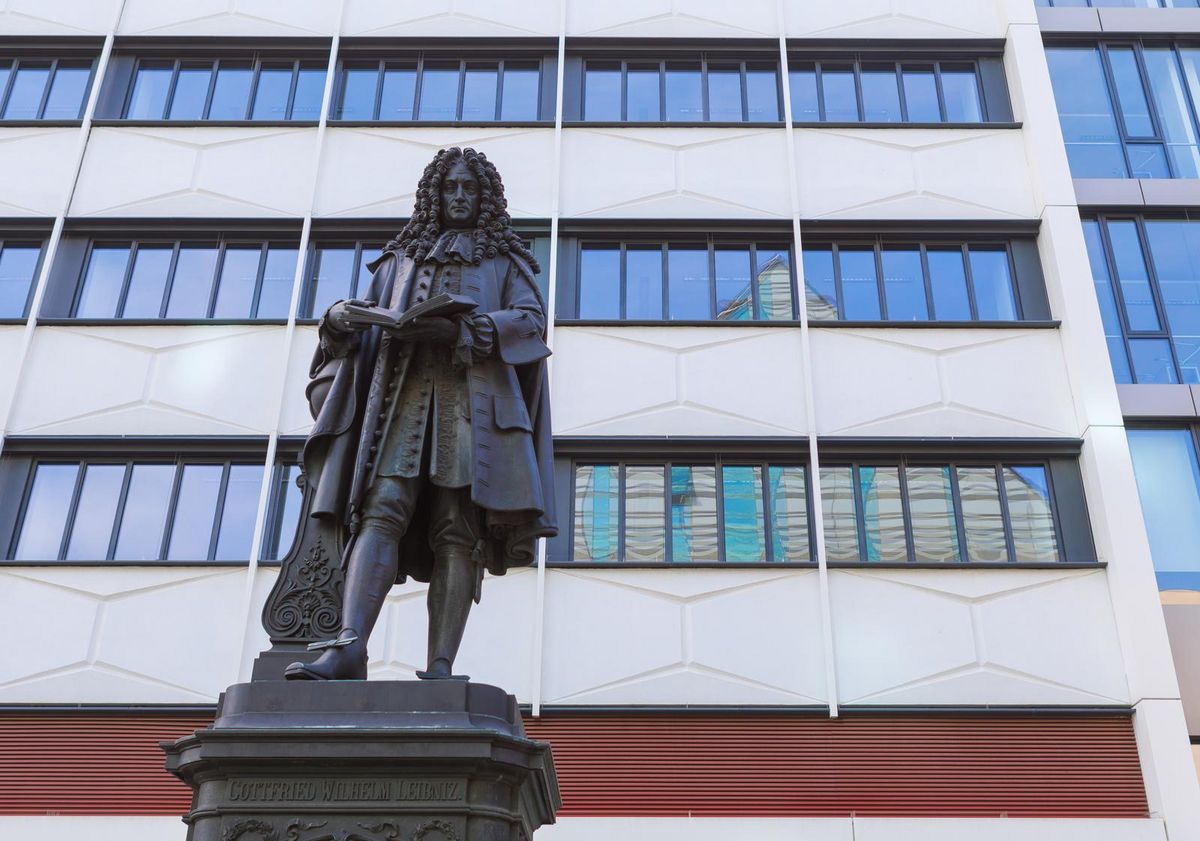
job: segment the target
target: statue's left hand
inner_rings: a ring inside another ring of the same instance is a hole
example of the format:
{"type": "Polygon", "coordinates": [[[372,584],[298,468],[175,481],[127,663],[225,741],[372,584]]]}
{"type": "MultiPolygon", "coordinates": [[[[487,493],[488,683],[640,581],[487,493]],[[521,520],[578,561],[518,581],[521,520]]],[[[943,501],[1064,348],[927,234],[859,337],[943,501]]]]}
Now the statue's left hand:
{"type": "Polygon", "coordinates": [[[441,344],[453,344],[457,341],[459,334],[459,327],[457,321],[444,317],[432,316],[417,318],[399,330],[393,331],[393,335],[403,341],[422,342],[441,344]]]}

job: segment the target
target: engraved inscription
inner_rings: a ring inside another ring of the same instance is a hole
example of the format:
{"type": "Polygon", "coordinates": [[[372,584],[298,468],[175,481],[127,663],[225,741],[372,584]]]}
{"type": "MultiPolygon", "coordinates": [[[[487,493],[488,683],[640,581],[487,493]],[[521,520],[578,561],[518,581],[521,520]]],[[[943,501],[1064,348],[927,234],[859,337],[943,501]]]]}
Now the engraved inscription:
{"type": "Polygon", "coordinates": [[[229,801],[242,803],[307,802],[452,802],[464,800],[465,785],[457,781],[376,779],[349,780],[287,780],[231,779],[228,785],[229,801]]]}

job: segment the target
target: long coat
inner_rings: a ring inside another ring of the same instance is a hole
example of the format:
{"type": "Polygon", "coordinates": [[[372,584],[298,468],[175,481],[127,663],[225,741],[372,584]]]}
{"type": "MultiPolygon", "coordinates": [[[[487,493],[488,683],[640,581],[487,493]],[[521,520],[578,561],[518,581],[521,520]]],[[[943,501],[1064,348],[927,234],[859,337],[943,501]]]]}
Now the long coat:
{"type": "MultiPolygon", "coordinates": [[[[545,358],[551,353],[544,341],[546,311],[529,265],[514,255],[502,255],[462,267],[462,292],[478,301],[476,313],[488,315],[496,328],[492,355],[475,359],[462,375],[469,377],[473,461],[471,499],[482,511],[485,539],[479,549],[487,569],[495,575],[532,561],[536,538],[557,534],[554,502],[551,427],[545,358]]],[[[371,476],[371,447],[386,416],[384,400],[399,343],[378,326],[350,335],[332,330],[323,317],[319,330],[320,344],[314,355],[307,392],[316,422],[302,451],[306,481],[312,485],[311,517],[340,519],[351,542],[358,530],[362,504],[371,476]]],[[[379,302],[408,299],[407,289],[395,290],[395,283],[410,285],[420,273],[434,274],[434,263],[417,264],[391,250],[376,262],[366,299],[379,302]]],[[[427,540],[428,512],[421,500],[400,546],[399,582],[409,575],[428,582],[434,561],[427,540]]]]}

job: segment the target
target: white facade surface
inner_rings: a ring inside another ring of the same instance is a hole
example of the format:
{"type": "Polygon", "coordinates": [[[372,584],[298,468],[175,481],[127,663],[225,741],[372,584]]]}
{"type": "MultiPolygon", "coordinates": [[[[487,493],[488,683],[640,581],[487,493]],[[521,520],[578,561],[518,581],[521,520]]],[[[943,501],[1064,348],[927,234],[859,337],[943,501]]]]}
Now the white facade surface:
{"type": "Polygon", "coordinates": [[[72,173],[63,161],[73,160],[79,140],[79,130],[75,128],[0,127],[0,208],[0,217],[54,217],[65,204],[71,184],[72,173]]]}
{"type": "Polygon", "coordinates": [[[159,0],[125,0],[119,31],[120,35],[157,36],[215,36],[306,37],[330,35],[337,30],[339,4],[330,0],[188,0],[184,2],[163,2],[159,0]]]}
{"type": "Polygon", "coordinates": [[[1002,6],[1019,7],[1028,5],[1024,2],[1006,3],[990,0],[863,0],[847,3],[816,3],[805,0],[782,0],[786,23],[786,35],[790,38],[956,38],[1003,37],[1006,23],[1002,6]]]}
{"type": "Polygon", "coordinates": [[[439,36],[462,37],[532,37],[558,35],[560,30],[560,0],[531,0],[519,3],[498,3],[493,0],[433,0],[421,3],[399,3],[392,0],[342,0],[345,4],[342,32],[346,36],[379,37],[420,37],[439,36]]]}
{"type": "Polygon", "coordinates": [[[111,28],[122,0],[0,0],[0,31],[6,35],[25,36],[44,36],[49,35],[66,36],[105,35],[111,28]]]}
{"type": "Polygon", "coordinates": [[[278,426],[282,435],[306,435],[313,425],[313,419],[305,390],[309,380],[309,374],[314,352],[318,343],[316,326],[298,325],[293,336],[288,359],[278,426]]]}
{"type": "Polygon", "coordinates": [[[777,36],[779,31],[776,0],[745,0],[734,5],[720,0],[619,0],[615,2],[597,3],[586,0],[566,0],[567,34],[571,36],[606,37],[754,37],[777,36]]]}

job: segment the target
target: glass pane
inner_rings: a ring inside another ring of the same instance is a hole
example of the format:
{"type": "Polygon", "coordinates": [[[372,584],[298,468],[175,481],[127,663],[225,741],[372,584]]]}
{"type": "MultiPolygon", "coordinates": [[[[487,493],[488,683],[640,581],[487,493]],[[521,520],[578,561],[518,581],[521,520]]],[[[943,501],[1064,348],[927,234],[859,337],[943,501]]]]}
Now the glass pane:
{"type": "Polygon", "coordinates": [[[1008,560],[1006,541],[995,469],[991,467],[959,467],[957,470],[968,556],[970,561],[981,562],[1003,562],[1008,560]]]}
{"type": "Polygon", "coordinates": [[[221,273],[214,312],[214,318],[251,318],[253,301],[262,254],[261,246],[231,246],[226,248],[221,273]]]}
{"type": "Polygon", "coordinates": [[[791,104],[792,119],[794,123],[815,122],[820,121],[819,104],[815,68],[810,66],[789,70],[789,88],[791,104]]]}
{"type": "Polygon", "coordinates": [[[701,86],[701,73],[698,65],[668,63],[666,70],[666,121],[682,121],[699,122],[704,120],[703,101],[701,86]]]}
{"type": "Polygon", "coordinates": [[[129,119],[137,119],[154,120],[163,118],[174,65],[168,64],[142,64],[136,73],[131,96],[125,115],[129,119]]]}
{"type": "Polygon", "coordinates": [[[625,470],[625,546],[623,560],[637,562],[654,562],[666,560],[665,467],[660,465],[628,465],[625,470]]]}
{"type": "Polygon", "coordinates": [[[212,72],[211,63],[200,66],[186,66],[181,67],[168,114],[168,119],[183,120],[199,120],[203,118],[212,72]]]}
{"type": "Polygon", "coordinates": [[[661,111],[660,70],[657,64],[647,65],[630,64],[627,68],[627,120],[632,121],[658,121],[662,119],[661,111]]]}
{"type": "Polygon", "coordinates": [[[736,122],[742,121],[741,69],[736,65],[710,65],[708,70],[709,119],[713,121],[736,122]]]}
{"type": "Polygon", "coordinates": [[[63,535],[79,469],[78,464],[39,464],[36,469],[32,487],[25,509],[18,541],[13,558],[17,560],[56,560],[59,556],[63,535]]]}
{"type": "Polygon", "coordinates": [[[501,120],[527,121],[539,119],[540,72],[537,64],[528,65],[513,63],[506,63],[503,78],[503,86],[501,108],[501,120]]]}
{"type": "Polygon", "coordinates": [[[1045,51],[1072,174],[1075,178],[1125,178],[1127,172],[1105,76],[1100,61],[1099,52],[1094,48],[1050,48],[1045,51]]]}
{"type": "Polygon", "coordinates": [[[910,467],[905,469],[914,551],[914,561],[919,562],[956,562],[962,560],[956,525],[950,470],[948,466],[930,466],[926,467],[910,467]]]}
{"type": "Polygon", "coordinates": [[[824,120],[832,122],[856,122],[860,120],[855,85],[853,67],[821,65],[821,79],[824,103],[824,120]]]}
{"type": "Polygon", "coordinates": [[[773,121],[780,121],[778,83],[777,73],[774,66],[766,66],[748,65],[746,72],[746,87],[748,119],[752,122],[773,121]]]}
{"type": "Polygon", "coordinates": [[[968,252],[978,317],[982,320],[1007,321],[1016,319],[1016,307],[1014,298],[1008,253],[1005,248],[987,249],[971,247],[968,252]]]}
{"type": "Polygon", "coordinates": [[[69,560],[103,560],[107,558],[114,527],[115,517],[126,469],[125,464],[87,465],[80,497],[65,558],[69,560]]]}
{"type": "Polygon", "coordinates": [[[172,284],[167,311],[167,318],[190,318],[199,319],[207,317],[216,265],[217,251],[216,247],[181,247],[172,284]]]}
{"type": "Polygon", "coordinates": [[[914,247],[910,248],[884,247],[881,254],[888,321],[915,321],[928,319],[928,312],[920,250],[914,247]]]}
{"type": "Polygon", "coordinates": [[[1127,434],[1154,566],[1162,589],[1200,589],[1200,556],[1195,549],[1200,543],[1200,467],[1191,431],[1186,429],[1129,429],[1127,434]]]}
{"type": "Polygon", "coordinates": [[[575,474],[573,549],[573,561],[612,562],[618,560],[619,492],[617,465],[578,465],[575,474]]]}
{"type": "Polygon", "coordinates": [[[420,105],[418,119],[429,121],[452,121],[457,118],[458,92],[460,74],[458,64],[431,64],[427,63],[424,68],[421,79],[420,105]]]}
{"type": "Polygon", "coordinates": [[[137,250],[128,290],[121,317],[126,318],[159,318],[162,307],[166,283],[174,251],[173,246],[140,246],[137,250]]]}
{"type": "Polygon", "coordinates": [[[1150,253],[1157,275],[1159,288],[1171,334],[1178,354],[1183,381],[1187,383],[1200,383],[1200,361],[1197,357],[1197,350],[1200,346],[1200,223],[1180,220],[1147,220],[1145,224],[1150,253]]]}
{"type": "Polygon", "coordinates": [[[808,524],[808,511],[806,469],[801,466],[770,466],[768,470],[768,489],[770,497],[772,548],[772,559],[777,562],[801,562],[810,560],[810,540],[808,524]]]}
{"type": "Polygon", "coordinates": [[[384,71],[379,120],[409,121],[413,119],[417,73],[415,66],[398,67],[388,65],[384,71]]]}
{"type": "Polygon", "coordinates": [[[673,320],[707,320],[711,318],[708,254],[707,249],[697,249],[669,247],[668,253],[669,301],[669,317],[673,320]]]}
{"type": "Polygon", "coordinates": [[[262,465],[231,465],[229,478],[223,507],[215,556],[215,560],[245,560],[249,558],[262,479],[262,465]]]}
{"type": "Polygon", "coordinates": [[[492,121],[496,120],[497,93],[499,81],[499,74],[497,65],[481,66],[468,64],[465,75],[462,112],[461,119],[465,121],[492,121]]]}
{"type": "Polygon", "coordinates": [[[1175,372],[1170,342],[1166,339],[1131,339],[1129,341],[1130,356],[1136,382],[1140,384],[1174,384],[1179,382],[1175,372]]]}
{"type": "Polygon", "coordinates": [[[167,558],[173,560],[204,560],[208,558],[216,510],[224,469],[223,465],[191,465],[184,465],[178,493],[178,498],[172,522],[167,558]]]}
{"type": "Polygon", "coordinates": [[[875,253],[874,248],[841,248],[839,253],[842,288],[842,315],[847,320],[880,320],[881,316],[876,270],[875,253]]]}
{"type": "Polygon", "coordinates": [[[745,563],[762,562],[766,560],[765,517],[763,499],[762,468],[758,466],[726,466],[722,468],[725,560],[732,563],[745,563]]]}
{"type": "Polygon", "coordinates": [[[275,533],[273,537],[274,551],[270,553],[270,559],[282,560],[290,550],[297,530],[300,508],[302,501],[302,492],[295,482],[300,472],[300,465],[281,465],[277,475],[279,479],[275,489],[277,507],[275,533]]]}
{"type": "Polygon", "coordinates": [[[369,65],[347,66],[343,74],[341,100],[336,110],[336,118],[346,120],[371,120],[375,118],[375,102],[379,73],[378,65],[373,63],[369,65]]]}
{"type": "Polygon", "coordinates": [[[331,305],[350,296],[351,281],[355,268],[355,249],[351,247],[323,247],[316,250],[316,265],[313,276],[310,305],[305,315],[309,317],[321,317],[331,305]]]}
{"type": "Polygon", "coordinates": [[[1059,560],[1056,533],[1051,506],[1049,484],[1045,466],[1004,466],[1003,472],[1008,513],[1012,531],[1016,560],[1020,562],[1055,562],[1059,560]]]}
{"type": "Polygon", "coordinates": [[[820,474],[825,551],[828,562],[859,561],[858,533],[855,498],[851,467],[821,467],[820,474]]]}
{"type": "Polygon", "coordinates": [[[292,247],[280,247],[272,245],[268,251],[258,306],[255,317],[269,319],[282,319],[287,318],[291,300],[294,277],[298,255],[297,249],[292,247]]]}
{"type": "Polygon", "coordinates": [[[1097,299],[1106,336],[1121,337],[1120,321],[1114,291],[1111,281],[1102,241],[1099,222],[1093,219],[1083,221],[1083,230],[1097,299]]]}
{"type": "Polygon", "coordinates": [[[1126,132],[1130,137],[1155,137],[1155,132],[1137,63],[1132,48],[1120,47],[1108,49],[1108,55],[1121,115],[1126,132]]]}
{"type": "Polygon", "coordinates": [[[897,75],[894,65],[873,66],[868,64],[863,67],[861,73],[864,119],[868,122],[900,122],[902,118],[897,81],[897,75]]]}
{"type": "Polygon", "coordinates": [[[1113,254],[1121,295],[1124,301],[1129,326],[1132,331],[1157,331],[1160,326],[1136,225],[1133,220],[1117,220],[1108,222],[1108,232],[1113,254]]]}
{"type": "Polygon", "coordinates": [[[135,464],[132,468],[132,473],[120,524],[115,559],[119,561],[156,560],[160,555],[164,527],[176,469],[175,464],[135,464]]]}
{"type": "Polygon", "coordinates": [[[41,66],[25,63],[20,63],[15,78],[12,83],[3,115],[4,119],[15,120],[28,120],[37,119],[43,96],[50,73],[49,63],[41,66]]]}
{"type": "Polygon", "coordinates": [[[7,89],[7,84],[12,71],[12,61],[0,61],[0,105],[3,105],[3,91],[7,89]]]}
{"type": "Polygon", "coordinates": [[[1157,143],[1131,143],[1126,144],[1126,149],[1129,159],[1131,177],[1138,178],[1169,178],[1170,174],[1164,147],[1157,143]]]}
{"type": "Polygon", "coordinates": [[[66,65],[60,62],[56,70],[47,102],[43,115],[43,119],[76,119],[80,117],[87,91],[91,70],[90,64],[80,65],[66,65]]]}
{"type": "Polygon", "coordinates": [[[247,65],[232,64],[223,62],[219,66],[208,118],[212,120],[244,120],[246,115],[252,77],[251,68],[247,65]]]}
{"type": "Polygon", "coordinates": [[[610,65],[597,65],[588,63],[585,74],[584,107],[583,119],[595,121],[611,121],[616,122],[621,120],[621,69],[610,65]]]}
{"type": "MultiPolygon", "coordinates": [[[[1196,178],[1200,173],[1200,157],[1197,152],[1197,138],[1183,78],[1173,50],[1160,48],[1143,50],[1149,84],[1155,101],[1161,129],[1173,167],[1174,177],[1183,178],[1196,178]]],[[[1192,51],[1180,51],[1181,55],[1192,51]]]]}
{"type": "Polygon", "coordinates": [[[908,122],[941,122],[941,113],[938,98],[935,74],[933,66],[912,66],[904,65],[902,72],[902,78],[908,122]]]}
{"type": "Polygon", "coordinates": [[[907,560],[907,550],[904,519],[898,467],[863,467],[858,471],[865,529],[866,561],[903,562],[907,560]]]}
{"type": "Polygon", "coordinates": [[[115,316],[129,256],[129,245],[103,246],[98,245],[92,248],[85,274],[80,298],[75,315],[80,318],[111,318],[115,316]]]}
{"type": "Polygon", "coordinates": [[[626,311],[625,318],[631,320],[660,320],[663,316],[663,283],[662,274],[663,268],[662,251],[659,246],[644,248],[629,247],[626,252],[626,311]]]}
{"type": "Polygon", "coordinates": [[[790,254],[787,248],[760,244],[756,251],[757,261],[755,281],[758,294],[758,318],[769,320],[789,320],[795,317],[792,298],[792,281],[790,269],[790,254]]]}
{"type": "Polygon", "coordinates": [[[837,320],[838,314],[832,247],[804,248],[802,253],[807,313],[808,318],[814,320],[837,320]]]}
{"type": "Polygon", "coordinates": [[[711,466],[672,466],[671,473],[672,562],[715,562],[719,560],[718,549],[716,468],[711,466]]]}
{"type": "Polygon", "coordinates": [[[942,67],[941,77],[944,102],[947,122],[980,123],[983,119],[976,74],[973,68],[963,69],[942,67]]]}
{"type": "Polygon", "coordinates": [[[581,249],[580,295],[579,312],[581,318],[594,319],[620,319],[620,251],[616,248],[586,248],[581,249]]]}
{"type": "Polygon", "coordinates": [[[323,97],[326,78],[326,69],[317,66],[307,67],[302,65],[299,71],[296,89],[293,99],[290,119],[315,121],[320,118],[320,109],[323,97]]]}
{"type": "Polygon", "coordinates": [[[287,119],[288,100],[291,94],[293,75],[293,66],[289,64],[281,66],[264,65],[260,72],[254,98],[251,118],[257,120],[269,120],[282,121],[287,119]]]}
{"type": "Polygon", "coordinates": [[[0,254],[0,318],[19,318],[24,316],[41,251],[40,245],[14,245],[5,245],[0,254]]]}
{"type": "Polygon", "coordinates": [[[754,315],[753,302],[750,280],[750,253],[748,248],[717,248],[715,252],[716,312],[716,320],[729,320],[742,321],[752,319],[754,315]]]}
{"type": "Polygon", "coordinates": [[[935,319],[945,321],[964,321],[971,320],[970,306],[962,251],[958,248],[946,249],[929,248],[926,255],[929,271],[935,319]]]}

